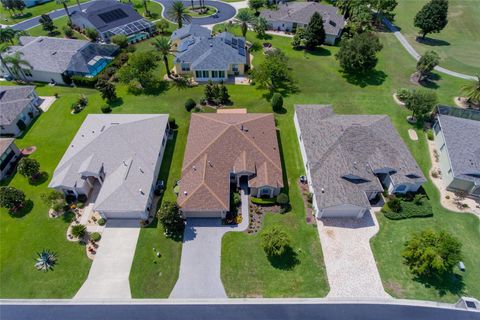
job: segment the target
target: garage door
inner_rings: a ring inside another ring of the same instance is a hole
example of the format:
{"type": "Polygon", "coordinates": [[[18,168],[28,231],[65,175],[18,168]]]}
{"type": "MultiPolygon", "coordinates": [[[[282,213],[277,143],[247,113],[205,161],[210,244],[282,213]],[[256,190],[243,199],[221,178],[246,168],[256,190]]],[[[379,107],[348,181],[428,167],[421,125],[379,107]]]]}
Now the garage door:
{"type": "Polygon", "coordinates": [[[200,212],[184,212],[185,218],[222,218],[222,216],[221,212],[217,211],[202,211],[200,212]]]}
{"type": "Polygon", "coordinates": [[[340,206],[332,207],[324,209],[322,214],[321,217],[324,218],[355,218],[360,217],[364,214],[361,212],[365,209],[359,207],[347,205],[342,205],[340,206]]]}
{"type": "Polygon", "coordinates": [[[105,215],[107,219],[141,219],[141,216],[139,212],[104,212],[104,216],[105,215]]]}

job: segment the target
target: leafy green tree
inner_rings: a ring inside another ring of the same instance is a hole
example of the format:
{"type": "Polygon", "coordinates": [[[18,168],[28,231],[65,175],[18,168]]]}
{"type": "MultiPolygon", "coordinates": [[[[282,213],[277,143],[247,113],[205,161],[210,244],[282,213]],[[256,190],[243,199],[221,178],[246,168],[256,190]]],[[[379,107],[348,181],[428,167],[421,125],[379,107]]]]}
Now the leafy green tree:
{"type": "Polygon", "coordinates": [[[257,83],[260,88],[266,88],[273,91],[280,88],[285,87],[291,86],[293,84],[293,80],[290,69],[288,66],[288,58],[279,49],[267,55],[263,62],[253,69],[251,75],[253,80],[257,83]]]}
{"type": "Polygon", "coordinates": [[[49,15],[47,14],[42,14],[39,19],[39,23],[43,26],[42,27],[43,30],[48,32],[48,35],[54,35],[57,31],[56,32],[57,27],[54,25],[53,21],[49,15]]]}
{"type": "Polygon", "coordinates": [[[280,256],[284,254],[290,245],[290,238],[287,233],[283,230],[277,227],[272,227],[266,230],[262,234],[262,246],[267,256],[280,256]]]}
{"type": "Polygon", "coordinates": [[[63,193],[55,190],[51,190],[50,192],[42,194],[41,197],[42,201],[51,208],[55,211],[58,212],[62,210],[66,205],[65,197],[63,193]]]}
{"type": "Polygon", "coordinates": [[[23,11],[26,6],[24,1],[22,0],[13,0],[13,8],[21,14],[19,15],[23,15],[23,11]]]}
{"type": "Polygon", "coordinates": [[[70,23],[72,22],[71,19],[70,14],[68,8],[68,6],[69,0],[55,0],[56,4],[62,5],[63,6],[70,23]]]}
{"type": "Polygon", "coordinates": [[[214,84],[210,79],[205,86],[204,89],[204,94],[205,100],[209,101],[213,101],[215,97],[214,94],[214,84]]]}
{"type": "Polygon", "coordinates": [[[163,60],[166,69],[167,75],[170,79],[171,75],[171,74],[169,66],[168,57],[172,51],[172,47],[169,39],[165,37],[161,37],[159,38],[155,38],[154,45],[157,51],[160,55],[163,60]]]}
{"type": "Polygon", "coordinates": [[[172,234],[179,234],[183,232],[184,226],[184,220],[182,216],[179,208],[176,202],[170,201],[164,201],[161,206],[157,214],[158,218],[164,229],[167,233],[172,234]]]}
{"type": "Polygon", "coordinates": [[[382,15],[383,16],[390,20],[392,20],[393,19],[395,15],[394,11],[397,5],[398,4],[396,0],[367,0],[370,4],[371,8],[377,11],[377,21],[381,23],[380,19],[382,15]]]}
{"type": "Polygon", "coordinates": [[[113,102],[116,98],[117,100],[116,89],[115,85],[111,82],[105,79],[99,79],[96,84],[95,87],[100,93],[102,98],[108,102],[113,102]]]}
{"type": "Polygon", "coordinates": [[[20,190],[13,187],[7,186],[0,186],[0,207],[7,208],[10,212],[14,212],[21,208],[25,206],[26,202],[25,198],[25,194],[20,190]]]}
{"type": "Polygon", "coordinates": [[[362,3],[352,9],[352,12],[347,25],[349,30],[351,34],[366,32],[370,32],[373,30],[372,23],[372,19],[373,15],[371,10],[366,3],[362,3]]]}
{"type": "Polygon", "coordinates": [[[221,104],[225,104],[229,102],[230,100],[230,95],[229,95],[227,87],[222,83],[219,86],[219,100],[221,104]]]}
{"type": "Polygon", "coordinates": [[[248,30],[248,25],[253,22],[253,17],[248,10],[240,10],[235,18],[236,19],[236,23],[240,26],[243,38],[244,36],[245,38],[248,30]]]}
{"type": "Polygon", "coordinates": [[[40,163],[35,159],[27,157],[23,157],[19,162],[17,166],[17,171],[22,175],[28,178],[32,178],[39,174],[40,170],[40,163]]]}
{"type": "Polygon", "coordinates": [[[118,34],[116,35],[115,35],[110,39],[112,43],[117,45],[121,48],[127,48],[128,46],[128,38],[126,35],[122,34],[118,34]]]}
{"type": "Polygon", "coordinates": [[[394,198],[389,201],[388,202],[388,206],[393,212],[398,213],[402,210],[402,206],[401,202],[398,198],[394,198]]]}
{"type": "Polygon", "coordinates": [[[158,67],[157,55],[152,51],[139,51],[132,54],[129,59],[127,64],[119,70],[119,77],[120,81],[126,84],[137,83],[143,88],[147,88],[151,85],[155,78],[154,74],[154,70],[158,67]]]}
{"type": "Polygon", "coordinates": [[[92,28],[86,28],[85,31],[85,35],[93,42],[94,42],[98,39],[99,35],[98,31],[96,29],[92,28]]]}
{"type": "Polygon", "coordinates": [[[262,17],[259,17],[255,19],[253,25],[254,30],[257,34],[257,37],[261,39],[266,37],[266,31],[268,27],[268,23],[266,19],[262,17]]]}
{"type": "Polygon", "coordinates": [[[258,13],[260,8],[261,8],[265,5],[265,1],[263,0],[249,0],[248,4],[250,9],[254,10],[256,14],[257,13],[258,13]]]}
{"type": "Polygon", "coordinates": [[[174,1],[172,5],[168,11],[168,16],[169,16],[178,24],[178,28],[182,28],[184,22],[187,23],[191,21],[191,17],[188,13],[187,9],[181,1],[174,1]]]}
{"type": "Polygon", "coordinates": [[[191,98],[189,98],[185,103],[185,108],[187,112],[189,112],[195,108],[196,106],[196,101],[191,98]]]}
{"type": "Polygon", "coordinates": [[[304,38],[304,44],[307,50],[314,50],[318,46],[324,43],[325,39],[325,32],[321,15],[316,11],[312,16],[306,28],[303,36],[304,38]]]}
{"type": "Polygon", "coordinates": [[[279,93],[274,93],[272,97],[271,104],[273,111],[276,112],[281,111],[283,107],[283,98],[281,94],[279,93]]]}
{"type": "Polygon", "coordinates": [[[477,76],[477,81],[472,82],[469,84],[463,85],[461,89],[462,93],[466,95],[468,103],[480,103],[480,76],[477,76]]]}
{"type": "Polygon", "coordinates": [[[434,51],[428,51],[423,55],[421,56],[417,63],[416,68],[417,71],[420,76],[420,80],[424,79],[439,63],[440,62],[440,58],[438,54],[434,51]]]}
{"type": "Polygon", "coordinates": [[[161,19],[155,23],[157,30],[161,33],[159,34],[164,34],[169,27],[169,23],[165,19],[161,19]]]}
{"type": "Polygon", "coordinates": [[[461,250],[462,246],[460,242],[448,232],[442,231],[435,231],[430,228],[419,233],[415,233],[405,244],[402,254],[408,267],[413,274],[418,276],[435,277],[440,277],[452,272],[454,266],[458,264],[462,257],[461,250]]]}
{"type": "Polygon", "coordinates": [[[444,29],[448,22],[448,0],[432,0],[424,5],[414,18],[414,26],[420,29],[422,34],[423,39],[430,33],[437,33],[444,29]]]}
{"type": "Polygon", "coordinates": [[[351,39],[342,39],[340,49],[336,55],[336,59],[339,60],[341,68],[346,72],[352,74],[364,74],[374,69],[378,60],[376,54],[383,48],[377,36],[372,33],[362,33],[354,35],[351,39]]]}
{"type": "Polygon", "coordinates": [[[419,89],[421,90],[416,90],[412,91],[411,95],[404,101],[406,108],[412,111],[412,117],[415,118],[419,117],[423,117],[432,111],[438,102],[436,93],[434,91],[423,89],[419,89]]]}

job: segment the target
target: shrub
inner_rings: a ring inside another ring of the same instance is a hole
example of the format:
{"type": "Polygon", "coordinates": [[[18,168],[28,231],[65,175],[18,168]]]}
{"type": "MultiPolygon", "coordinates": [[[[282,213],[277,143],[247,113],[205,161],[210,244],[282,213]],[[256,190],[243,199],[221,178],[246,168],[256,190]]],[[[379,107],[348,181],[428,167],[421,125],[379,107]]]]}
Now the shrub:
{"type": "Polygon", "coordinates": [[[86,233],[86,226],[81,224],[77,224],[77,225],[72,226],[71,231],[72,235],[77,238],[79,238],[83,237],[86,233]]]}
{"type": "Polygon", "coordinates": [[[397,198],[393,198],[388,202],[388,206],[392,212],[399,213],[402,209],[402,205],[401,201],[397,198]]]}
{"type": "Polygon", "coordinates": [[[111,42],[117,45],[121,48],[126,48],[128,45],[128,39],[126,35],[122,34],[118,34],[111,37],[111,42]]]}
{"type": "Polygon", "coordinates": [[[277,227],[272,227],[262,233],[262,246],[267,256],[279,256],[283,255],[286,251],[290,244],[290,239],[287,233],[283,230],[277,227]]]}
{"type": "Polygon", "coordinates": [[[40,165],[38,161],[34,159],[26,157],[23,157],[19,162],[17,168],[18,172],[22,175],[28,178],[31,178],[39,174],[40,169],[40,165]]]}
{"type": "Polygon", "coordinates": [[[13,187],[6,186],[2,186],[0,189],[0,207],[7,208],[10,212],[14,212],[26,205],[25,195],[22,191],[13,187]]]}
{"type": "Polygon", "coordinates": [[[189,98],[185,103],[185,109],[189,112],[193,109],[195,108],[196,104],[196,102],[191,98],[189,98]]]}
{"type": "Polygon", "coordinates": [[[276,199],[274,198],[261,198],[251,197],[250,199],[253,204],[265,206],[271,206],[276,204],[276,199]]]}
{"type": "Polygon", "coordinates": [[[405,102],[411,95],[411,90],[405,88],[401,88],[397,90],[396,95],[399,100],[403,102],[405,102]]]}
{"type": "Polygon", "coordinates": [[[80,210],[81,209],[85,207],[85,203],[83,202],[77,202],[77,206],[80,210]]]}
{"type": "Polygon", "coordinates": [[[98,225],[103,226],[105,225],[106,221],[104,218],[101,218],[97,221],[98,225]]]}
{"type": "Polygon", "coordinates": [[[179,234],[183,232],[184,226],[184,221],[182,217],[178,206],[176,202],[168,201],[164,201],[161,206],[157,214],[159,220],[162,225],[167,233],[172,233],[179,234]]]}
{"type": "Polygon", "coordinates": [[[77,199],[78,199],[79,202],[83,202],[83,203],[87,202],[87,195],[83,194],[79,194],[77,199]]]}
{"type": "Polygon", "coordinates": [[[71,79],[75,85],[81,87],[94,88],[98,80],[98,78],[97,76],[93,77],[90,78],[77,75],[75,75],[71,77],[71,79]]]}
{"type": "Polygon", "coordinates": [[[107,105],[103,105],[101,108],[102,113],[110,113],[112,110],[110,106],[111,105],[105,104],[107,105]]]}
{"type": "Polygon", "coordinates": [[[434,136],[432,128],[431,130],[430,128],[427,132],[427,136],[428,140],[432,141],[434,140],[434,136]]]}
{"type": "Polygon", "coordinates": [[[401,210],[398,212],[393,211],[390,206],[392,201],[389,201],[382,209],[382,211],[387,218],[394,220],[404,219],[418,217],[429,217],[433,216],[433,211],[430,203],[427,198],[423,195],[418,194],[410,200],[408,200],[398,197],[394,198],[401,202],[400,203],[401,210]]]}
{"type": "Polygon", "coordinates": [[[278,93],[274,93],[272,97],[271,104],[272,108],[274,112],[278,112],[282,110],[283,106],[283,97],[278,93]]]}
{"type": "Polygon", "coordinates": [[[100,240],[101,238],[101,237],[100,233],[96,232],[94,232],[90,234],[90,238],[91,240],[96,242],[100,240]]]}
{"type": "Polygon", "coordinates": [[[54,211],[59,212],[63,210],[63,209],[66,205],[65,197],[63,193],[55,190],[51,190],[50,192],[42,194],[41,197],[42,201],[47,205],[51,207],[54,211]]]}
{"type": "Polygon", "coordinates": [[[176,122],[176,121],[175,117],[171,116],[169,116],[169,120],[168,118],[169,124],[171,129],[173,129],[177,127],[176,122]]]}
{"type": "Polygon", "coordinates": [[[288,204],[289,200],[289,199],[288,195],[284,193],[280,193],[276,198],[276,202],[281,205],[285,205],[288,204]]]}
{"type": "Polygon", "coordinates": [[[402,255],[408,267],[413,274],[418,276],[439,277],[452,272],[453,268],[461,259],[461,243],[453,236],[447,232],[443,231],[436,232],[430,229],[414,234],[406,243],[402,255]]]}
{"type": "Polygon", "coordinates": [[[63,27],[63,31],[66,37],[68,38],[72,38],[74,36],[74,32],[72,28],[70,26],[66,25],[63,27]]]}
{"type": "Polygon", "coordinates": [[[241,198],[239,193],[238,192],[234,192],[233,195],[233,204],[235,208],[239,206],[240,206],[241,202],[241,198]]]}
{"type": "Polygon", "coordinates": [[[99,34],[97,30],[93,28],[86,28],[85,31],[84,30],[86,36],[92,41],[96,41],[99,36],[99,34]]]}

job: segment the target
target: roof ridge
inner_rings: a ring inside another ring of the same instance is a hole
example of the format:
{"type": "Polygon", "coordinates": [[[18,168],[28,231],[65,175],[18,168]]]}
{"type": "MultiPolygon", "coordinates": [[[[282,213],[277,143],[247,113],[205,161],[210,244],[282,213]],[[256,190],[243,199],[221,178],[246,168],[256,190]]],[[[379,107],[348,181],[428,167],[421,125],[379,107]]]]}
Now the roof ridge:
{"type": "Polygon", "coordinates": [[[228,208],[228,205],[226,204],[221,200],[220,199],[216,193],[209,187],[207,183],[203,182],[203,183],[207,189],[208,189],[210,193],[212,193],[215,198],[219,201],[219,203],[223,204],[225,208],[228,208]]]}

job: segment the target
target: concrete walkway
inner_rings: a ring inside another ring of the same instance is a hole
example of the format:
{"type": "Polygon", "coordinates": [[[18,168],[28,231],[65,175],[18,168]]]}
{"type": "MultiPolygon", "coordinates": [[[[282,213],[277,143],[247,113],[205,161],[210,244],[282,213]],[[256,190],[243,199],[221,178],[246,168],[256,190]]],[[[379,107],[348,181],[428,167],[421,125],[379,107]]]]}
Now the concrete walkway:
{"type": "Polygon", "coordinates": [[[242,215],[243,219],[242,223],[237,226],[228,226],[222,225],[220,219],[188,219],[184,234],[179,278],[169,298],[178,299],[188,299],[192,298],[199,299],[210,299],[227,298],[220,275],[221,253],[221,243],[224,234],[231,231],[243,231],[247,229],[249,220],[248,209],[248,195],[241,191],[242,205],[242,215]]]}
{"type": "Polygon", "coordinates": [[[87,279],[75,296],[74,299],[78,300],[82,299],[131,299],[131,295],[129,281],[129,275],[134,256],[140,229],[138,220],[109,220],[102,234],[101,244],[93,262],[87,279]]]}
{"type": "MultiPolygon", "coordinates": [[[[383,17],[383,22],[387,27],[395,36],[402,45],[413,58],[418,61],[421,56],[410,44],[407,40],[395,26],[387,19],[383,17]]],[[[467,80],[476,80],[477,78],[473,76],[464,74],[449,70],[439,66],[434,69],[442,73],[455,77],[467,80]]]]}
{"type": "Polygon", "coordinates": [[[330,287],[330,291],[327,297],[332,298],[365,299],[365,298],[386,299],[391,298],[384,290],[376,265],[374,257],[370,247],[370,240],[379,230],[378,223],[374,215],[368,213],[361,219],[321,219],[317,225],[324,257],[328,279],[330,287]]]}

